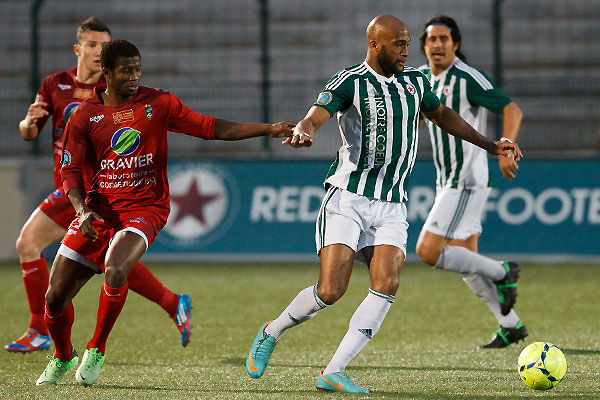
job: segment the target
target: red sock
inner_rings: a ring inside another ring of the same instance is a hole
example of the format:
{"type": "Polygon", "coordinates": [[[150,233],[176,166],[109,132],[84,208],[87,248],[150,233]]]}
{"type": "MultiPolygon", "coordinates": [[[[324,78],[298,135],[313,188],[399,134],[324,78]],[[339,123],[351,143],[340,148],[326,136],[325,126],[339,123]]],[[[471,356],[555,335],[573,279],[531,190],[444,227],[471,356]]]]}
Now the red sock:
{"type": "Polygon", "coordinates": [[[125,303],[128,291],[128,284],[126,283],[122,287],[114,288],[110,287],[103,281],[99,302],[96,327],[94,335],[88,344],[87,349],[97,348],[101,355],[105,353],[106,342],[111,331],[125,303]]]}
{"type": "Polygon", "coordinates": [[[71,330],[74,320],[74,308],[72,302],[61,312],[50,312],[45,308],[44,319],[55,347],[54,358],[57,358],[62,361],[66,361],[70,360],[72,351],[71,334],[71,330]]]}
{"type": "Polygon", "coordinates": [[[49,276],[48,266],[44,257],[34,261],[21,263],[24,284],[27,296],[30,312],[30,320],[29,327],[36,330],[43,335],[48,335],[48,331],[44,321],[45,299],[45,294],[48,288],[49,276]]]}
{"type": "Polygon", "coordinates": [[[127,282],[130,289],[144,297],[158,304],[170,315],[175,314],[176,313],[179,300],[177,294],[176,294],[168,289],[153,275],[149,269],[140,262],[137,262],[131,270],[127,278],[127,282]]]}

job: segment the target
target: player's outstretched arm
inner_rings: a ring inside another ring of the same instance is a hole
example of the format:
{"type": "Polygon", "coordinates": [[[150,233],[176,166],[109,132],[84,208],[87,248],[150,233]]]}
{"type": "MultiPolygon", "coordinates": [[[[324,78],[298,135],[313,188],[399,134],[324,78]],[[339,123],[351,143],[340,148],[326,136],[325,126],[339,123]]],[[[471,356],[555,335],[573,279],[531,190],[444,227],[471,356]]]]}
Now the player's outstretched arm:
{"type": "MultiPolygon", "coordinates": [[[[516,142],[521,123],[523,116],[523,114],[519,106],[515,103],[511,102],[504,107],[501,111],[503,118],[503,129],[502,140],[507,140],[512,142],[516,142]]],[[[518,169],[518,166],[514,159],[507,157],[499,157],[498,160],[500,170],[505,178],[510,181],[515,178],[515,174],[518,169]]]]}
{"type": "Polygon", "coordinates": [[[222,140],[229,141],[240,140],[262,136],[268,136],[278,138],[291,136],[296,123],[289,121],[284,121],[273,124],[241,123],[220,119],[215,119],[214,138],[217,140],[222,140]]]}
{"type": "Polygon", "coordinates": [[[36,124],[38,120],[50,114],[45,108],[49,105],[43,101],[42,95],[38,94],[37,93],[34,103],[31,104],[29,108],[25,118],[19,123],[19,127],[20,133],[23,139],[27,141],[33,140],[38,136],[39,132],[38,128],[36,124]]]}
{"type": "Polygon", "coordinates": [[[282,144],[291,146],[296,148],[313,146],[315,132],[330,118],[329,112],[323,108],[318,106],[312,106],[309,110],[305,118],[296,125],[292,136],[285,139],[282,144]]]}
{"type": "Polygon", "coordinates": [[[453,110],[441,104],[436,110],[432,111],[423,112],[424,115],[444,131],[454,136],[467,141],[485,150],[490,154],[507,157],[514,157],[514,161],[519,161],[522,156],[519,146],[515,143],[507,141],[501,141],[495,142],[487,138],[479,133],[453,110]]]}

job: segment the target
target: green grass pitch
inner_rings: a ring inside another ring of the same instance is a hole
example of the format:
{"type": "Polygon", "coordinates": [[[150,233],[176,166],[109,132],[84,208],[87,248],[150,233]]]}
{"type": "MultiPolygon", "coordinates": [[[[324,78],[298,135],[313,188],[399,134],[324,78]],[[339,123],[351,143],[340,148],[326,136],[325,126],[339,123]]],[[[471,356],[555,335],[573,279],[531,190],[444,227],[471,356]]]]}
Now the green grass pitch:
{"type": "MultiPolygon", "coordinates": [[[[318,264],[175,264],[149,263],[150,268],[166,285],[176,291],[190,293],[193,298],[193,334],[188,348],[180,347],[178,332],[163,310],[132,292],[108,342],[106,362],[98,384],[88,388],[77,386],[71,371],[57,387],[36,387],[35,382],[47,363],[47,352],[24,355],[0,351],[0,399],[99,399],[155,398],[160,399],[327,399],[340,397],[374,399],[476,399],[561,398],[600,399],[600,265],[545,265],[523,264],[516,310],[529,329],[530,335],[526,341],[502,350],[477,350],[476,345],[486,343],[497,326],[495,319],[456,274],[434,270],[421,264],[407,264],[402,272],[397,298],[379,332],[347,368],[348,375],[358,384],[373,390],[369,395],[347,395],[317,392],[314,387],[318,372],[325,367],[346,331],[348,322],[354,310],[366,295],[369,282],[367,270],[363,265],[356,265],[347,294],[333,308],[322,311],[313,319],[287,332],[275,350],[265,375],[259,381],[248,378],[244,365],[246,354],[259,326],[267,320],[276,317],[301,289],[315,283],[318,276],[318,264]],[[536,341],[549,341],[563,348],[569,368],[564,380],[550,392],[535,392],[520,381],[516,367],[517,357],[525,345],[536,341]]],[[[0,338],[3,346],[22,333],[29,319],[19,265],[0,265],[0,338]]],[[[74,345],[81,355],[93,331],[102,276],[95,276],[75,299],[74,345]]]]}

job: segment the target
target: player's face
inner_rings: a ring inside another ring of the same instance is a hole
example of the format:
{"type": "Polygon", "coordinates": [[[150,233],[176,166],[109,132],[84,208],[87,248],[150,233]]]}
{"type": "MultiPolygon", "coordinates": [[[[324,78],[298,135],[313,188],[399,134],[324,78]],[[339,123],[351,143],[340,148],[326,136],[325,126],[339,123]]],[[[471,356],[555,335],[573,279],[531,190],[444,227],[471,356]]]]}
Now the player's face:
{"type": "Polygon", "coordinates": [[[103,45],[109,42],[111,38],[107,32],[102,32],[88,31],[83,33],[82,33],[80,42],[74,45],[74,50],[79,59],[82,63],[83,67],[94,73],[101,71],[100,59],[100,55],[103,45]]]}
{"type": "Polygon", "coordinates": [[[404,68],[408,54],[408,47],[410,43],[410,34],[408,30],[397,30],[382,37],[382,39],[378,45],[380,48],[378,49],[377,58],[378,62],[387,77],[402,72],[404,68]]]}
{"type": "Polygon", "coordinates": [[[141,61],[139,57],[135,56],[136,57],[118,57],[117,64],[113,70],[108,70],[106,76],[108,86],[119,96],[123,98],[130,98],[137,94],[142,73],[141,61]]]}
{"type": "Polygon", "coordinates": [[[437,69],[442,70],[447,69],[454,60],[456,56],[455,53],[458,48],[459,44],[453,42],[449,27],[442,25],[432,25],[427,28],[427,36],[424,45],[424,50],[430,66],[437,69]]]}

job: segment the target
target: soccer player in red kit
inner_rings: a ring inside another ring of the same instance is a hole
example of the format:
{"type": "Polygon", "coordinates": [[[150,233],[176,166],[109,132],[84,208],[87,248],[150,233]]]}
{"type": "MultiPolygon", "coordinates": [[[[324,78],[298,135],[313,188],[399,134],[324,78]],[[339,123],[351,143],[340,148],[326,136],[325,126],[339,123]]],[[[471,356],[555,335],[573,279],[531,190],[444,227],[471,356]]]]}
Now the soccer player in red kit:
{"type": "MultiPolygon", "coordinates": [[[[63,238],[71,222],[75,217],[75,211],[63,191],[60,175],[60,161],[63,145],[63,131],[68,120],[80,103],[92,96],[93,88],[106,86],[100,63],[101,46],[110,40],[110,28],[92,16],[80,25],[77,32],[77,42],[74,46],[74,51],[78,58],[77,67],[50,75],[44,81],[24,120],[19,125],[22,138],[34,141],[51,115],[53,124],[54,182],[55,191],[48,196],[31,215],[23,227],[17,242],[17,248],[23,273],[23,278],[30,310],[30,321],[28,329],[22,337],[5,346],[7,351],[26,353],[38,350],[46,350],[50,348],[51,342],[44,319],[44,296],[48,287],[48,268],[45,260],[41,255],[43,249],[63,238]]],[[[186,347],[191,333],[191,297],[186,294],[178,295],[167,289],[143,264],[137,263],[128,277],[128,284],[131,289],[159,305],[171,316],[180,332],[181,344],[186,347]]]]}
{"type": "Polygon", "coordinates": [[[105,278],[100,295],[97,328],[88,345],[75,377],[79,383],[90,385],[98,380],[105,357],[106,340],[124,304],[128,290],[127,276],[131,268],[144,253],[166,223],[170,210],[170,200],[167,176],[167,131],[178,132],[208,140],[240,140],[259,136],[290,137],[295,124],[288,121],[271,125],[233,122],[202,115],[191,110],[170,92],[139,86],[142,68],[139,50],[127,40],[113,40],[103,47],[101,58],[102,70],[107,82],[106,91],[95,89],[93,95],[80,105],[66,127],[61,172],[63,187],[77,214],[62,242],[53,265],[46,301],[45,320],[57,350],[36,384],[56,384],[79,360],[71,342],[70,333],[74,318],[72,299],[84,284],[104,265],[105,278]],[[92,169],[91,185],[85,195],[83,177],[87,169],[92,169]]]}

